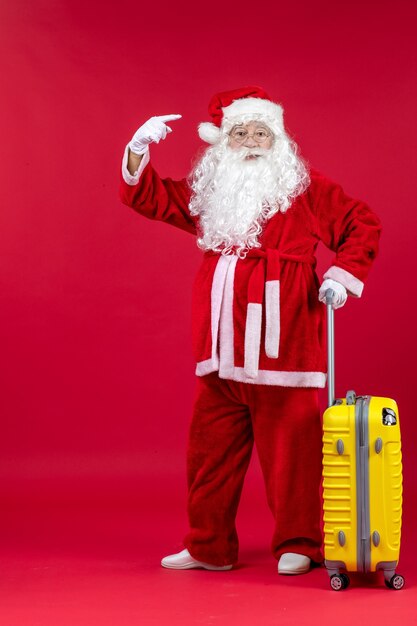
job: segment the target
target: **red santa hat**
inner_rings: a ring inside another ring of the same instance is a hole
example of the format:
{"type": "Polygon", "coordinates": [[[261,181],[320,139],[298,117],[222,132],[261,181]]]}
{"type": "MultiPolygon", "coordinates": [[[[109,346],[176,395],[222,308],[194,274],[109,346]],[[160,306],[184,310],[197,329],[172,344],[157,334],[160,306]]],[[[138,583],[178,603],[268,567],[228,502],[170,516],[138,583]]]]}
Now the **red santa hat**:
{"type": "Polygon", "coordinates": [[[253,86],[249,86],[216,94],[209,103],[209,113],[213,122],[204,122],[199,125],[198,132],[201,139],[211,144],[215,144],[224,132],[229,132],[233,126],[255,120],[264,122],[276,135],[284,130],[283,119],[283,110],[280,105],[272,101],[267,94],[261,87],[253,86]]]}

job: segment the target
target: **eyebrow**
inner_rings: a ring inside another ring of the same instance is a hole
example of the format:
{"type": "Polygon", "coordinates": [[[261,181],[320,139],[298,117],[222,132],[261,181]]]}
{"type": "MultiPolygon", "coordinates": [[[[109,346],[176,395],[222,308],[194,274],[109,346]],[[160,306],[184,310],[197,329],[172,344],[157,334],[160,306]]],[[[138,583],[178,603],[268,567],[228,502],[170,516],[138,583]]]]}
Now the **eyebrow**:
{"type": "MultiPolygon", "coordinates": [[[[268,126],[264,124],[260,123],[255,123],[257,124],[256,129],[259,130],[259,129],[270,130],[268,126]]],[[[243,124],[236,124],[232,129],[232,130],[241,129],[246,130],[245,125],[243,124]]]]}

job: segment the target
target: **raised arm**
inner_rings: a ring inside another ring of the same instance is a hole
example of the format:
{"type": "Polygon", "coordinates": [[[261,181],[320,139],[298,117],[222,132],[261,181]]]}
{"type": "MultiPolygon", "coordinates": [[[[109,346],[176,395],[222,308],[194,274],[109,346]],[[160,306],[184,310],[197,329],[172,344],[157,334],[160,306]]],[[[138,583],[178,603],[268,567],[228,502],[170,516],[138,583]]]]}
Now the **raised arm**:
{"type": "Polygon", "coordinates": [[[190,190],[186,180],[174,181],[170,178],[162,179],[150,164],[149,143],[157,143],[173,130],[165,122],[179,119],[181,115],[167,115],[151,118],[137,130],[132,139],[126,147],[122,165],[122,176],[120,194],[122,202],[147,218],[165,222],[194,234],[196,230],[194,220],[191,216],[188,207],[190,196],[190,190]]]}

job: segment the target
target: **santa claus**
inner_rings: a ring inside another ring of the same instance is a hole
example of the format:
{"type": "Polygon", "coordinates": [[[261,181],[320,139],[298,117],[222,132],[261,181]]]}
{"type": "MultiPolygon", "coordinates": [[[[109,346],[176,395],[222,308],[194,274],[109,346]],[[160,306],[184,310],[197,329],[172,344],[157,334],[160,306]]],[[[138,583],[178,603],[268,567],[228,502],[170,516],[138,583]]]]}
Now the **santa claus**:
{"type": "Polygon", "coordinates": [[[149,145],[164,139],[171,129],[167,124],[181,115],[154,116],[139,128],[126,148],[122,166],[121,201],[148,218],[165,221],[197,236],[197,244],[204,252],[193,293],[193,344],[196,360],[197,388],[189,439],[187,465],[189,531],[184,540],[185,550],[162,559],[162,566],[173,569],[202,568],[212,570],[230,570],[238,559],[238,541],[235,519],[243,483],[254,443],[257,447],[269,504],[275,520],[272,548],[280,574],[303,574],[322,560],[320,523],[321,435],[318,389],[326,383],[326,361],[324,336],[324,294],[330,286],[334,292],[333,307],[341,307],[349,295],[360,298],[367,275],[377,251],[380,232],[380,221],[365,203],[348,197],[340,186],[306,165],[284,127],[282,106],[272,101],[262,88],[252,86],[215,95],[209,105],[210,122],[199,124],[199,136],[210,145],[186,180],[161,179],[150,162],[149,145]],[[315,253],[319,240],[335,252],[335,260],[325,274],[321,288],[315,270],[315,253]]]}

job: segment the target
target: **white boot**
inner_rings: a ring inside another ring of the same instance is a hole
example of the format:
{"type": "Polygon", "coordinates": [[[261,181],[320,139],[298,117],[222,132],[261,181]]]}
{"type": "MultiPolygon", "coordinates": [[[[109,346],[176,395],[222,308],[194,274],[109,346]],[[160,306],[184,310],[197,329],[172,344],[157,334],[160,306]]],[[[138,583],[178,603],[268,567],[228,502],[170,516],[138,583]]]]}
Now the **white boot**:
{"type": "Polygon", "coordinates": [[[164,557],[161,561],[161,565],[166,568],[173,569],[203,569],[215,571],[224,571],[232,569],[232,565],[218,566],[196,560],[192,557],[187,549],[182,550],[184,551],[164,557]]]}
{"type": "Polygon", "coordinates": [[[281,557],[278,563],[278,573],[280,574],[293,575],[306,573],[309,571],[311,563],[311,559],[306,556],[294,553],[284,553],[281,557]]]}

